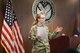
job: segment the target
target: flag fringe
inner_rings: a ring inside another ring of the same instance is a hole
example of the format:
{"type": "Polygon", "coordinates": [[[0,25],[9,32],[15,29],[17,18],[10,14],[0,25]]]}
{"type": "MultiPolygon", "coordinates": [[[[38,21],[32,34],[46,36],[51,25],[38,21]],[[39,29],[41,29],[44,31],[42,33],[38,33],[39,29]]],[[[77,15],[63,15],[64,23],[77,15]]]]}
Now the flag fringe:
{"type": "Polygon", "coordinates": [[[8,49],[6,47],[2,42],[1,40],[1,44],[7,53],[9,53],[8,49]]]}

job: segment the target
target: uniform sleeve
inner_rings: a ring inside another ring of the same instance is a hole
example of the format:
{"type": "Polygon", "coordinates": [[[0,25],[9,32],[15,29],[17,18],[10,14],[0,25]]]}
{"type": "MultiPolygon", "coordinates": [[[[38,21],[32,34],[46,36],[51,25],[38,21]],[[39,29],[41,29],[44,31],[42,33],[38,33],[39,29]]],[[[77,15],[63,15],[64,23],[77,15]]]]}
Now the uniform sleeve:
{"type": "Polygon", "coordinates": [[[36,36],[35,32],[34,27],[32,27],[29,33],[29,39],[32,40],[36,40],[37,39],[36,36]]]}
{"type": "Polygon", "coordinates": [[[50,31],[48,35],[49,39],[55,39],[58,33],[59,32],[53,32],[51,33],[50,31]]]}
{"type": "Polygon", "coordinates": [[[57,36],[58,33],[60,33],[55,31],[51,33],[49,29],[48,30],[48,36],[49,40],[51,39],[55,39],[57,36]]]}

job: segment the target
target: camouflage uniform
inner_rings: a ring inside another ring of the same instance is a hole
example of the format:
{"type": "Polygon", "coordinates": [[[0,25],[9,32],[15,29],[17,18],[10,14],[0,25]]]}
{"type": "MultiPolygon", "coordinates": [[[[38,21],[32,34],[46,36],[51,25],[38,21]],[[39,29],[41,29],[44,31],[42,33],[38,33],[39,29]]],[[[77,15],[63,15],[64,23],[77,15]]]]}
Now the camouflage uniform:
{"type": "Polygon", "coordinates": [[[32,25],[30,32],[29,39],[31,39],[33,43],[32,53],[50,53],[50,49],[49,40],[53,38],[55,38],[58,33],[59,32],[55,32],[51,33],[48,28],[47,26],[42,26],[45,27],[45,28],[48,33],[48,40],[43,41],[45,40],[40,40],[36,38],[37,27],[39,26],[35,25],[33,27],[32,25]]]}

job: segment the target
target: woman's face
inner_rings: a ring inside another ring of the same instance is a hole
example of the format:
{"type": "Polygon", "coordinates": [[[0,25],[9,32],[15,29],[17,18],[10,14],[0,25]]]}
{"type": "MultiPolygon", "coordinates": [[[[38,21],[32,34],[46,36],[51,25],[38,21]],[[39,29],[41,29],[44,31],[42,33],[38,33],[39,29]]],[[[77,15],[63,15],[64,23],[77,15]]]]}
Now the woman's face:
{"type": "Polygon", "coordinates": [[[39,19],[37,20],[41,23],[44,24],[45,22],[45,15],[41,15],[39,19]]]}

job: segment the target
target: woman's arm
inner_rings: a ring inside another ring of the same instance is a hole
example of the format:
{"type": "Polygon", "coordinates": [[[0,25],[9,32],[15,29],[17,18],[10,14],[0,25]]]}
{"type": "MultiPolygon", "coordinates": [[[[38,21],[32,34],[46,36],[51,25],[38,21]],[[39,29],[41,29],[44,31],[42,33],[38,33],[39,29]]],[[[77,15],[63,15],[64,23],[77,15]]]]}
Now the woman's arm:
{"type": "MultiPolygon", "coordinates": [[[[49,39],[54,39],[59,36],[57,36],[59,34],[59,32],[61,32],[64,29],[62,27],[57,27],[56,30],[54,30],[54,32],[51,33],[50,31],[48,32],[48,37],[49,37],[49,39]]],[[[49,29],[48,30],[49,30],[49,29]]]]}
{"type": "Polygon", "coordinates": [[[32,40],[37,40],[35,32],[35,27],[32,26],[30,31],[29,34],[29,39],[32,40]]]}
{"type": "Polygon", "coordinates": [[[58,33],[60,33],[55,31],[51,33],[49,30],[48,34],[48,38],[51,39],[55,39],[57,36],[58,33]]]}

